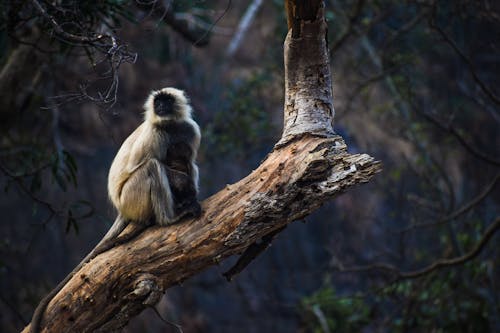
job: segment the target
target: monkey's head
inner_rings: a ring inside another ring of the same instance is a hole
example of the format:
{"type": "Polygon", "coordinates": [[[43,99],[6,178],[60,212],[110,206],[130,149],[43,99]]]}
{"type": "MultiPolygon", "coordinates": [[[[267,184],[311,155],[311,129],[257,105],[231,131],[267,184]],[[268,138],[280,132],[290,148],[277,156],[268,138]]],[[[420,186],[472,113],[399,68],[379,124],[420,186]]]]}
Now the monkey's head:
{"type": "Polygon", "coordinates": [[[146,119],[154,123],[166,120],[180,120],[190,118],[191,114],[191,108],[183,91],[178,89],[168,87],[170,88],[164,88],[160,90],[154,91],[150,94],[144,106],[146,119]]]}

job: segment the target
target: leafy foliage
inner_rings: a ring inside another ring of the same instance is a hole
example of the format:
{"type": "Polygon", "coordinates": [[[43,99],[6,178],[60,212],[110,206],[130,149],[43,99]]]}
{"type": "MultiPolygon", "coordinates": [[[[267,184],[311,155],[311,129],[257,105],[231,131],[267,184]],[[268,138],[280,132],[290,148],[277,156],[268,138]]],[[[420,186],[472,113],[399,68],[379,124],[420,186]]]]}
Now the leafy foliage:
{"type": "Polygon", "coordinates": [[[309,332],[320,333],[325,331],[324,327],[325,323],[331,332],[347,333],[352,332],[360,332],[370,321],[371,307],[364,302],[362,298],[348,297],[339,297],[331,286],[326,286],[317,291],[310,296],[303,298],[300,305],[300,310],[305,324],[309,332]],[[327,321],[322,323],[323,319],[327,321]]]}

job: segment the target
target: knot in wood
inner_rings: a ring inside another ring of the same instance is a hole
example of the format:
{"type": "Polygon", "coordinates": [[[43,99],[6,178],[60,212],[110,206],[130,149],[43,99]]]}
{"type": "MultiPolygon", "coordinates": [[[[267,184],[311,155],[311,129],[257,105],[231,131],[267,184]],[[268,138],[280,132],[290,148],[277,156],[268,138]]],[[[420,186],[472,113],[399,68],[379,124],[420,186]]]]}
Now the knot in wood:
{"type": "Polygon", "coordinates": [[[137,278],[134,290],[127,296],[138,301],[140,300],[142,304],[148,306],[152,306],[159,302],[163,294],[163,289],[160,285],[158,280],[156,276],[149,274],[143,274],[137,278]]]}

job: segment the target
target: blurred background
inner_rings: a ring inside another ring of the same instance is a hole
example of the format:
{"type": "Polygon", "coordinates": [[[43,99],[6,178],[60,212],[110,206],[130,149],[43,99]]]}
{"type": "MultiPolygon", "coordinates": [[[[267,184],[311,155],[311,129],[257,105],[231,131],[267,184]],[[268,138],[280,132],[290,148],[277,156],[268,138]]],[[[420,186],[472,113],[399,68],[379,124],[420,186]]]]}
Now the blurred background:
{"type": "MultiPolygon", "coordinates": [[[[272,246],[229,283],[221,276],[238,258],[232,258],[167,291],[157,308],[164,318],[181,325],[183,332],[500,332],[500,315],[499,213],[500,137],[500,2],[485,0],[338,0],[325,2],[336,114],[335,129],[346,140],[350,152],[366,152],[382,162],[385,169],[370,182],[337,197],[306,219],[291,224],[273,241],[272,246]]],[[[116,217],[106,195],[107,171],[120,144],[142,120],[142,105],[150,91],[170,85],[185,90],[191,99],[195,118],[203,130],[199,160],[202,200],[254,170],[281,136],[283,95],[283,42],[287,31],[283,1],[189,1],[128,1],[124,0],[80,1],[13,0],[0,2],[0,331],[17,332],[29,322],[36,304],[92,249],[116,217]]],[[[180,332],[176,326],[163,323],[151,309],[133,319],[124,332],[180,332]]]]}

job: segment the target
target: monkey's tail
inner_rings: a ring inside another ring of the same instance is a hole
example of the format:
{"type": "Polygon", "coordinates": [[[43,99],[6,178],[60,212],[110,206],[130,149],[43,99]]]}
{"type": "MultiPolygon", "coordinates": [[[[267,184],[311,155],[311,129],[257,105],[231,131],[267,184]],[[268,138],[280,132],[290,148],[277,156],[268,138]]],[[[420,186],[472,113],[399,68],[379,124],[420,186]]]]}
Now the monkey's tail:
{"type": "Polygon", "coordinates": [[[39,333],[41,322],[43,318],[43,315],[48,305],[53,298],[84,265],[93,259],[98,255],[110,249],[119,243],[123,243],[137,234],[136,232],[125,239],[120,239],[119,242],[116,241],[119,234],[125,229],[129,222],[119,215],[118,215],[112,226],[102,239],[86,257],[51,291],[41,300],[35,311],[30,324],[30,333],[39,333]]]}

